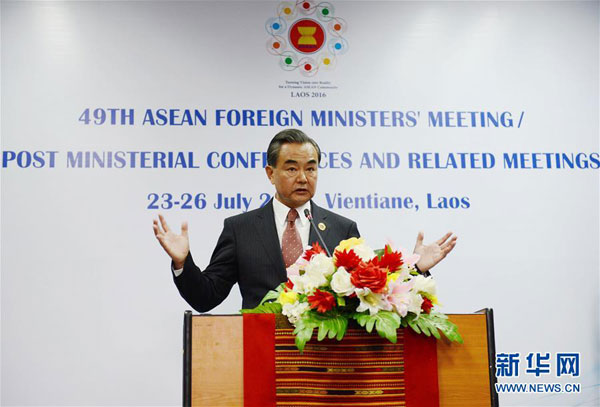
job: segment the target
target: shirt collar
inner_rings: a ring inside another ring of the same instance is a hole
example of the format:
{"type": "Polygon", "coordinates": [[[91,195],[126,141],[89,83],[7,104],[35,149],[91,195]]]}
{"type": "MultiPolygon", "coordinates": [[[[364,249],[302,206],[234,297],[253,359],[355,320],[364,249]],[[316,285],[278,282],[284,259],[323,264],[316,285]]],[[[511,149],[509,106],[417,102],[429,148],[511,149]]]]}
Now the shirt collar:
{"type": "MultiPolygon", "coordinates": [[[[275,221],[278,225],[283,225],[285,226],[288,213],[290,208],[285,205],[278,200],[274,196],[273,201],[273,206],[275,221]]],[[[308,220],[304,214],[305,209],[311,210],[311,205],[310,200],[304,204],[296,209],[298,212],[299,216],[298,218],[302,226],[305,226],[308,222],[308,220]]]]}

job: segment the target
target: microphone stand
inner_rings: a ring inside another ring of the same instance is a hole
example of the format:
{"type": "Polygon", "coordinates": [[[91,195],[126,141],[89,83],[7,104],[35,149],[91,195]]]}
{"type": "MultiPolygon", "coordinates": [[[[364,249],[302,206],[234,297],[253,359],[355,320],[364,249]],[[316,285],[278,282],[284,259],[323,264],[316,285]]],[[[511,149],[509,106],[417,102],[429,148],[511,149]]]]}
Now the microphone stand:
{"type": "Polygon", "coordinates": [[[305,217],[308,219],[321,243],[326,252],[329,257],[333,257],[332,256],[328,248],[323,239],[316,226],[314,223],[312,215],[309,209],[305,209],[304,212],[305,217]]]}

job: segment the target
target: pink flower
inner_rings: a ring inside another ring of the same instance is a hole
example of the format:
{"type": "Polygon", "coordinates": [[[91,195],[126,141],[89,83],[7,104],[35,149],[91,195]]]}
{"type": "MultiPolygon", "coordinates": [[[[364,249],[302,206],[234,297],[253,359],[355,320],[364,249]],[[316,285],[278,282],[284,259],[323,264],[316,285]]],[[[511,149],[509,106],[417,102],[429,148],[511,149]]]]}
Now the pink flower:
{"type": "Polygon", "coordinates": [[[390,281],[388,285],[388,290],[387,299],[393,307],[397,314],[403,317],[407,315],[411,301],[411,296],[415,294],[410,292],[414,284],[413,280],[406,282],[401,282],[399,278],[398,280],[394,281],[390,281]]]}

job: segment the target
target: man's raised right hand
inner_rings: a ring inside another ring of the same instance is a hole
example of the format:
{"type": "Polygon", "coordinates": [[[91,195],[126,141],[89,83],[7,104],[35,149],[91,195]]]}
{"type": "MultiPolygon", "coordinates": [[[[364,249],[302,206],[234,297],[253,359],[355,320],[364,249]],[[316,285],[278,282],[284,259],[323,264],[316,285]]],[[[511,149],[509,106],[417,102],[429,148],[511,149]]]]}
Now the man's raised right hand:
{"type": "Polygon", "coordinates": [[[169,227],[163,216],[159,214],[159,220],[153,219],[153,229],[156,237],[163,248],[172,259],[174,268],[175,270],[183,268],[184,262],[189,252],[189,247],[188,226],[187,222],[183,222],[181,228],[181,234],[174,233],[169,227]]]}

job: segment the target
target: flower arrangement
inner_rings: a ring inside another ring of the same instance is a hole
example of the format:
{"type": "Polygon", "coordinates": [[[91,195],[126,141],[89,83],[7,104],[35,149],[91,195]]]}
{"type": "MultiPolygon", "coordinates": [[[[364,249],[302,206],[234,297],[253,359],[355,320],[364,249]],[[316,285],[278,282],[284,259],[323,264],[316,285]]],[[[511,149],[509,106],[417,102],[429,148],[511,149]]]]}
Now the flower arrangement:
{"type": "Polygon", "coordinates": [[[335,249],[333,256],[329,257],[318,243],[308,248],[304,253],[288,270],[288,281],[267,293],[257,308],[242,311],[242,313],[283,313],[294,327],[295,343],[301,353],[317,328],[317,337],[319,341],[326,337],[341,340],[346,332],[349,320],[354,320],[369,332],[375,329],[379,335],[394,343],[398,340],[396,332],[399,327],[410,327],[416,332],[440,339],[440,330],[450,341],[463,342],[455,324],[449,321],[447,316],[435,310],[437,303],[435,280],[430,277],[425,277],[417,272],[415,265],[419,258],[417,254],[405,255],[401,249],[395,250],[388,244],[384,249],[374,250],[367,246],[362,238],[353,238],[342,241],[335,249]]]}

